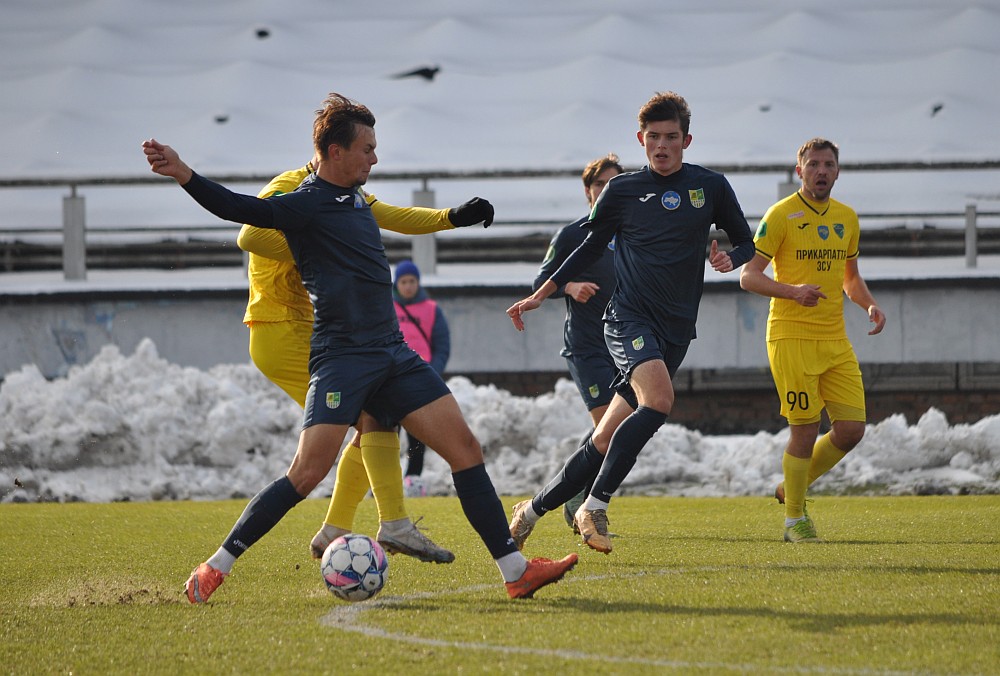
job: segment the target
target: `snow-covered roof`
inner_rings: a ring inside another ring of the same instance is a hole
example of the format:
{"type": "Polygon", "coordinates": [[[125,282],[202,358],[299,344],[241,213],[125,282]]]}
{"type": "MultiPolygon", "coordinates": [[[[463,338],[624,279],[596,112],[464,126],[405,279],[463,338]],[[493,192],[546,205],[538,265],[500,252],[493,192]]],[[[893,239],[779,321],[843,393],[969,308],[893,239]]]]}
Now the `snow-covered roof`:
{"type": "MultiPolygon", "coordinates": [[[[645,163],[635,138],[637,109],[656,91],[676,90],[692,105],[694,142],[685,157],[700,164],[793,163],[795,148],[818,134],[840,142],[843,162],[1000,160],[1000,135],[994,131],[1000,105],[1000,3],[996,0],[845,0],[833,3],[810,0],[713,0],[683,4],[660,0],[508,2],[375,0],[361,4],[318,0],[213,0],[43,0],[3,4],[0,14],[0,179],[148,175],[138,144],[151,135],[174,146],[193,167],[205,174],[271,174],[300,165],[310,156],[312,114],[331,90],[366,103],[376,115],[381,171],[573,168],[613,149],[629,167],[645,163]],[[424,67],[440,68],[433,78],[395,76],[424,67]]],[[[583,196],[574,189],[570,203],[581,210],[583,196]]],[[[964,184],[965,195],[990,189],[964,184]]]]}

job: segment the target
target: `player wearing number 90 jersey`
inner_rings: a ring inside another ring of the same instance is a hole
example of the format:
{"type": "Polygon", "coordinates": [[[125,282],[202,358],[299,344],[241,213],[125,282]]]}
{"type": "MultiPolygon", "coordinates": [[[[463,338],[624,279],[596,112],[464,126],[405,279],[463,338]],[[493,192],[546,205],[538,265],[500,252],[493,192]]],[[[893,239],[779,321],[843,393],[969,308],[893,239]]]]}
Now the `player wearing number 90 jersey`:
{"type": "Polygon", "coordinates": [[[802,182],[801,190],[772,206],[766,213],[755,236],[756,257],[744,266],[740,279],[742,288],[771,298],[767,332],[767,350],[772,373],[781,402],[781,414],[787,418],[791,432],[782,461],[784,480],[777,488],[774,496],[785,505],[785,540],[789,542],[818,542],[814,523],[805,511],[805,496],[809,485],[836,465],[864,436],[866,416],[863,383],[858,361],[845,329],[843,293],[867,312],[875,327],[869,334],[880,333],[886,320],[857,269],[859,224],[854,210],[829,196],[839,175],[839,150],[835,143],[817,138],[806,142],[798,151],[796,171],[802,182]],[[830,432],[817,439],[824,407],[833,425],[830,432]],[[773,266],[773,280],[763,273],[768,264],[773,266]]]}

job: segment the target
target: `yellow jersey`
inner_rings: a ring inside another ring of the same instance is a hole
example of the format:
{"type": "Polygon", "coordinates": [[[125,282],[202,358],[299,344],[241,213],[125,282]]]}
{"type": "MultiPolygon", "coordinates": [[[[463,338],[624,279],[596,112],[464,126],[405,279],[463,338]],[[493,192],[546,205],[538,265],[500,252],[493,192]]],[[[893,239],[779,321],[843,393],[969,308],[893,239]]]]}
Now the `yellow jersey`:
{"type": "MultiPolygon", "coordinates": [[[[249,252],[248,278],[249,282],[249,300],[243,322],[313,321],[313,307],[283,234],[280,230],[260,228],[244,224],[236,241],[241,249],[249,252]]],[[[362,191],[379,226],[384,229],[409,235],[426,234],[455,228],[448,218],[448,209],[434,209],[419,207],[400,207],[379,202],[375,196],[362,191]]],[[[299,169],[285,172],[275,177],[257,196],[262,198],[294,191],[313,170],[311,163],[299,169]]]]}
{"type": "Polygon", "coordinates": [[[815,203],[797,192],[771,206],[762,219],[754,239],[757,253],[771,260],[775,281],[791,285],[808,284],[817,285],[828,298],[820,299],[816,307],[804,307],[791,299],[771,298],[767,329],[767,341],[785,338],[826,339],[846,339],[843,305],[846,262],[857,257],[860,228],[856,212],[849,206],[831,198],[825,203],[815,203]]]}

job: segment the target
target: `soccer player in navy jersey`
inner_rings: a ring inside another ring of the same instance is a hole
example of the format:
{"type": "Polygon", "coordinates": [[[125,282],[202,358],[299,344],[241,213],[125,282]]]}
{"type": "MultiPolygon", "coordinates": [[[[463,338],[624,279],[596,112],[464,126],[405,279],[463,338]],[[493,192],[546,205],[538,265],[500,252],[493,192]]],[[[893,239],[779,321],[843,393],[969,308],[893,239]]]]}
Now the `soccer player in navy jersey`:
{"type": "Polygon", "coordinates": [[[854,209],[830,196],[839,174],[839,147],[828,139],[814,138],[802,145],[797,154],[796,169],[802,188],[768,208],[755,235],[757,254],[741,271],[741,285],[745,290],[771,298],[766,339],[770,367],[781,402],[781,413],[789,423],[790,435],[782,458],[783,480],[774,495],[785,507],[784,541],[795,543],[820,542],[815,525],[804,507],[808,486],[842,460],[863,438],[867,421],[863,382],[858,360],[846,333],[843,297],[847,297],[866,312],[873,325],[870,335],[881,333],[887,318],[877,304],[858,268],[860,225],[854,209]],[[819,438],[820,418],[825,407],[831,422],[831,430],[819,438]],[[773,267],[774,279],[763,273],[769,264],[773,267]]]}
{"type": "Polygon", "coordinates": [[[696,334],[695,327],[704,281],[704,261],[712,224],[726,232],[733,247],[727,254],[713,239],[707,260],[717,272],[730,272],[753,258],[755,251],[750,230],[732,187],[722,174],[683,161],[683,152],[690,144],[690,109],[684,98],[673,92],[657,93],[639,110],[637,138],[645,150],[648,163],[642,170],[612,178],[595,204],[586,226],[590,232],[583,243],[540,288],[506,310],[516,329],[524,330],[523,314],[538,307],[547,297],[597,260],[614,237],[616,287],[604,316],[606,341],[619,369],[615,397],[589,440],[569,458],[562,469],[541,492],[515,509],[509,532],[521,547],[540,517],[565,503],[597,472],[591,492],[574,516],[575,523],[587,546],[608,554],[613,548],[607,530],[607,510],[612,497],[634,465],[641,449],[667,419],[675,400],[672,380],[696,334]]]}
{"type": "Polygon", "coordinates": [[[324,479],[334,464],[347,433],[364,410],[385,426],[399,423],[438,452],[449,463],[462,510],[496,562],[511,598],[531,597],[539,588],[558,580],[577,563],[576,553],[557,561],[540,558],[526,560],[510,536],[502,506],[485,466],[481,447],[464,420],[460,408],[440,376],[404,343],[393,306],[391,273],[377,224],[360,190],[376,161],[375,119],[368,108],[339,94],[330,94],[314,120],[313,145],[321,157],[320,168],[292,192],[264,199],[238,194],[193,172],[172,148],[150,138],[142,146],[152,172],[173,178],[203,207],[224,220],[282,230],[314,307],[314,329],[311,340],[310,383],[298,447],[288,471],[252,498],[217,552],[193,571],[184,588],[190,603],[204,603],[230,572],[236,559],[270,530],[324,479]]]}
{"type": "MultiPolygon", "coordinates": [[[[551,297],[565,297],[566,311],[563,336],[564,344],[561,352],[595,427],[607,409],[614,393],[611,385],[619,371],[607,348],[603,333],[603,315],[615,287],[614,244],[613,239],[605,249],[600,259],[578,277],[556,290],[551,297]]],[[[588,232],[583,226],[589,219],[589,214],[561,228],[553,237],[532,286],[533,292],[542,286],[584,240],[588,232]]],[[[587,163],[581,175],[588,206],[590,210],[610,179],[624,172],[617,155],[611,153],[587,163]]],[[[574,514],[589,492],[586,487],[562,507],[568,525],[575,528],[574,514]]]]}

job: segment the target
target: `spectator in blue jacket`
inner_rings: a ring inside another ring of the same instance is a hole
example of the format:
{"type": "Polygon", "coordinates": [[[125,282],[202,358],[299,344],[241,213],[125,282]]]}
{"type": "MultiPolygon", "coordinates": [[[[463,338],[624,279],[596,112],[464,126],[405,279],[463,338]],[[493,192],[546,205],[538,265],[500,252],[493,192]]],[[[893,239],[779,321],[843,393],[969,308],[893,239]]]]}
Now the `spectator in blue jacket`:
{"type": "MultiPolygon", "coordinates": [[[[430,298],[420,284],[420,270],[411,260],[404,260],[397,265],[395,271],[393,294],[395,310],[405,342],[427,362],[439,375],[443,375],[450,353],[450,331],[443,312],[438,304],[430,298]]],[[[407,432],[407,466],[404,478],[404,490],[408,496],[414,497],[427,494],[419,478],[422,473],[426,447],[423,442],[407,432]]]]}

